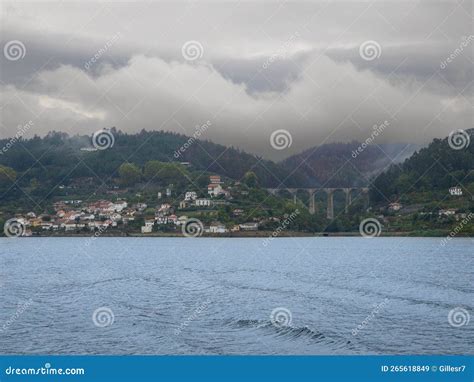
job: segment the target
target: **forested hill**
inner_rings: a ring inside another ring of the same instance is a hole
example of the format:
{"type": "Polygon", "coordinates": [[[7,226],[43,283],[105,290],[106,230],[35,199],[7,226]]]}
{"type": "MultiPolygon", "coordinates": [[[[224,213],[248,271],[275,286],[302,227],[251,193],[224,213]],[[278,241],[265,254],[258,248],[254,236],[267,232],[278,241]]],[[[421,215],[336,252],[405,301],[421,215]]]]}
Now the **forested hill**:
{"type": "Polygon", "coordinates": [[[381,172],[393,162],[400,162],[411,155],[419,146],[403,144],[387,144],[369,145],[358,151],[361,146],[360,142],[353,141],[348,143],[331,143],[311,148],[285,159],[281,164],[289,170],[298,166],[298,172],[306,178],[306,183],[313,185],[319,184],[328,187],[344,187],[367,186],[372,178],[381,172]]]}
{"type": "Polygon", "coordinates": [[[0,147],[9,147],[7,151],[0,154],[0,164],[14,169],[17,173],[17,177],[23,184],[33,180],[47,183],[51,186],[58,184],[67,184],[69,180],[82,177],[99,177],[105,180],[118,176],[117,169],[125,162],[133,163],[141,167],[147,162],[154,160],[165,162],[190,162],[193,170],[213,172],[237,180],[241,179],[247,171],[255,172],[261,185],[271,187],[278,186],[282,180],[286,186],[305,186],[305,177],[291,172],[293,170],[267,160],[260,160],[256,157],[237,149],[216,144],[209,141],[197,140],[178,134],[160,131],[145,131],[132,135],[111,129],[114,139],[113,147],[104,150],[90,151],[80,150],[86,148],[92,148],[91,136],[69,136],[65,133],[53,132],[44,137],[36,137],[11,144],[11,139],[0,140],[0,147]]]}
{"type": "Polygon", "coordinates": [[[400,166],[392,166],[385,172],[381,174],[375,179],[371,192],[372,201],[383,201],[387,198],[393,201],[398,199],[401,195],[407,195],[411,193],[433,193],[439,190],[446,194],[450,187],[457,186],[462,188],[470,194],[474,194],[474,129],[470,129],[457,137],[441,139],[436,139],[427,147],[422,149],[415,153],[400,166]]]}

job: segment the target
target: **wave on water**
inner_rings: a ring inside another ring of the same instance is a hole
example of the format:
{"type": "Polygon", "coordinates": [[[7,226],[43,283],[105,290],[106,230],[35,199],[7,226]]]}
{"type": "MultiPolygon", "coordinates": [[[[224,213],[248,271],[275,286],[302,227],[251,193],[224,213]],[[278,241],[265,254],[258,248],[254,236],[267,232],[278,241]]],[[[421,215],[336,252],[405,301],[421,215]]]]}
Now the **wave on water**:
{"type": "Polygon", "coordinates": [[[355,344],[342,336],[338,336],[328,335],[307,326],[293,326],[289,325],[285,326],[279,326],[274,324],[270,321],[249,319],[240,319],[236,320],[226,320],[226,326],[239,329],[253,329],[266,331],[268,335],[291,341],[299,339],[308,341],[325,346],[328,346],[335,350],[355,350],[355,344]]]}
{"type": "Polygon", "coordinates": [[[287,326],[281,326],[275,325],[269,321],[260,320],[244,319],[237,320],[230,320],[225,323],[229,326],[237,328],[249,328],[262,329],[270,331],[279,336],[294,338],[306,337],[315,340],[320,340],[326,338],[323,334],[310,328],[306,326],[299,327],[287,326]]]}

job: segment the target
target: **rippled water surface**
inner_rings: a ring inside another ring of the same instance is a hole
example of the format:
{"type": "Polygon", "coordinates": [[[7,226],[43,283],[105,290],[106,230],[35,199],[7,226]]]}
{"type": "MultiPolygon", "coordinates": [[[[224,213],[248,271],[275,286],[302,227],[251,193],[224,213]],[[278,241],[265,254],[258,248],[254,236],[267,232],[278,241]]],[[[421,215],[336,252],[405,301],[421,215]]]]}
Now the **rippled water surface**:
{"type": "Polygon", "coordinates": [[[232,354],[451,354],[472,353],[474,338],[474,316],[465,326],[455,327],[448,322],[449,311],[460,306],[472,316],[474,312],[474,252],[472,239],[453,239],[444,247],[437,238],[280,238],[263,245],[262,239],[244,238],[229,239],[141,238],[102,238],[92,241],[86,238],[22,238],[0,240],[0,352],[28,354],[232,354]],[[95,310],[104,307],[111,309],[98,318],[106,327],[96,326],[92,318],[95,310]],[[274,316],[283,320],[283,326],[271,322],[271,314],[276,309],[274,316]]]}

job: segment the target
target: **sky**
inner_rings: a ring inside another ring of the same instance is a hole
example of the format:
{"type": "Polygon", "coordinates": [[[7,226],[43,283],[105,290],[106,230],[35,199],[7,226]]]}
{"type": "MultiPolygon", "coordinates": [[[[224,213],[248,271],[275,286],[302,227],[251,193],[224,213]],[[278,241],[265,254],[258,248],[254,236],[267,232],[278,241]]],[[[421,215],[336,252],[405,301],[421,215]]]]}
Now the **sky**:
{"type": "Polygon", "coordinates": [[[30,121],[24,136],[43,135],[52,130],[89,135],[101,129],[113,127],[131,133],[143,130],[165,130],[191,135],[203,124],[211,122],[200,138],[235,147],[272,159],[281,159],[308,148],[330,142],[364,141],[386,120],[389,124],[377,138],[377,143],[407,143],[426,144],[435,137],[446,137],[452,130],[472,128],[473,124],[473,75],[474,47],[472,1],[226,1],[216,2],[186,1],[164,2],[160,1],[76,2],[66,1],[1,2],[0,138],[11,137],[30,121]]]}

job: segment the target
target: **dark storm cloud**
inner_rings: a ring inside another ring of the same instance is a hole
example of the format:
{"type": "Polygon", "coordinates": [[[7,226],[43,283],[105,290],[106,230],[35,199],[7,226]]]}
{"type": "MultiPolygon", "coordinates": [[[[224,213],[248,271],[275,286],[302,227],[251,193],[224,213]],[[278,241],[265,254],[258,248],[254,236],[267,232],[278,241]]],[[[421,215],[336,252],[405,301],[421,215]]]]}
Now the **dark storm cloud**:
{"type": "Polygon", "coordinates": [[[145,129],[162,129],[192,134],[196,125],[213,120],[205,138],[275,158],[280,158],[308,147],[330,141],[365,140],[374,125],[390,119],[391,123],[380,138],[380,142],[404,142],[425,143],[433,137],[447,135],[453,128],[466,128],[472,121],[472,41],[459,52],[463,39],[470,37],[472,9],[468,2],[368,2],[364,1],[336,2],[293,2],[281,4],[256,2],[197,3],[128,2],[120,3],[7,3],[2,18],[2,46],[13,40],[20,40],[26,48],[25,58],[13,61],[1,56],[1,136],[13,135],[18,125],[33,118],[36,124],[30,134],[43,134],[52,129],[85,134],[110,125],[129,132],[145,129]],[[270,144],[269,138],[276,129],[289,130],[294,142],[287,150],[275,151],[270,144]],[[359,47],[369,41],[374,41],[379,48],[374,59],[362,58],[359,47]],[[183,56],[182,47],[188,41],[198,41],[198,60],[183,56]],[[441,64],[452,55],[456,56],[446,65],[441,64]]]}

